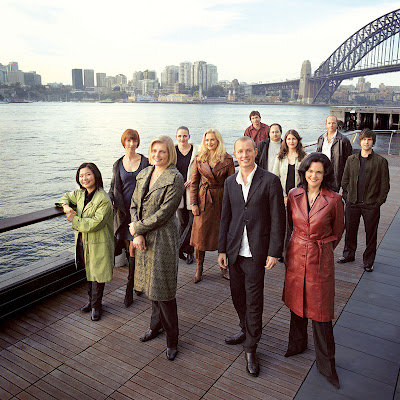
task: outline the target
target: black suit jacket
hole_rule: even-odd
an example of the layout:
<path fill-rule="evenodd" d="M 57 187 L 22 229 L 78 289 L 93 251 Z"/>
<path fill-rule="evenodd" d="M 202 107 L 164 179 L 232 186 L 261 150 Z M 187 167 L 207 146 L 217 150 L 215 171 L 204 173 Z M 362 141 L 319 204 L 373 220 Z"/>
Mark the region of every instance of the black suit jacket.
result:
<path fill-rule="evenodd" d="M 249 243 L 254 263 L 259 266 L 264 266 L 268 256 L 281 257 L 283 248 L 286 225 L 286 217 L 281 184 L 278 177 L 262 168 L 258 167 L 253 178 L 246 203 L 244 200 L 242 188 L 236 181 L 237 173 L 226 179 L 224 186 L 224 194 L 220 227 L 218 249 L 219 253 L 227 253 L 229 263 L 234 264 L 239 254 L 244 228 L 246 226 Z"/>

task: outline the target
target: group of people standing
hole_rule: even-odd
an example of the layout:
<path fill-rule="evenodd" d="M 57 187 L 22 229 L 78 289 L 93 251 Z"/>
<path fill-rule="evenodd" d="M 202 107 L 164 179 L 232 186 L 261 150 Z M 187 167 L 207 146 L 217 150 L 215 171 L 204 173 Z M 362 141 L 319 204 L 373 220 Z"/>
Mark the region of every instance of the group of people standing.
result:
<path fill-rule="evenodd" d="M 129 268 L 124 304 L 128 308 L 133 302 L 133 290 L 138 295 L 143 294 L 153 302 L 150 329 L 139 339 L 144 342 L 154 338 L 164 329 L 167 337 L 166 359 L 174 360 L 178 352 L 178 319 L 176 298 L 178 258 L 190 265 L 196 260 L 195 284 L 202 280 L 205 252 L 218 250 L 218 261 L 223 279 L 229 279 L 233 303 L 239 318 L 240 332 L 224 340 L 229 345 L 244 343 L 247 372 L 257 377 L 260 370 L 256 350 L 261 336 L 265 271 L 274 267 L 278 261 L 285 261 L 286 270 L 283 300 L 291 311 L 289 342 L 286 357 L 301 353 L 307 348 L 307 321 L 312 320 L 318 370 L 335 386 L 340 387 L 335 368 L 335 351 L 332 324 L 334 316 L 334 251 L 344 231 L 344 209 L 342 197 L 337 193 L 343 185 L 343 196 L 346 201 L 346 241 L 344 255 L 338 262 L 354 261 L 356 243 L 350 236 L 358 231 L 357 215 L 368 219 L 372 209 L 377 213 L 389 190 L 389 178 L 386 160 L 371 151 L 376 139 L 373 132 L 364 130 L 360 136 L 361 154 L 350 156 L 352 148 L 347 138 L 337 131 L 337 119 L 331 115 L 326 119 L 327 133 L 319 138 L 317 153 L 308 154 L 304 151 L 299 133 L 291 128 L 281 140 L 282 129 L 279 124 L 263 125 L 259 111 L 251 111 L 250 118 L 252 124 L 234 144 L 234 154 L 240 168 L 236 174 L 232 156 L 227 153 L 220 132 L 209 128 L 203 135 L 200 146 L 191 144 L 189 130 L 185 125 L 178 128 L 176 134 L 177 146 L 169 136 L 157 136 L 150 144 L 148 158 L 136 152 L 141 140 L 137 131 L 128 128 L 120 138 L 126 154 L 114 163 L 109 197 L 104 190 L 100 170 L 92 163 L 84 163 L 78 168 L 76 179 L 80 189 L 64 195 L 60 202 L 75 232 L 76 264 L 86 269 L 89 301 L 81 308 L 81 312 L 91 312 L 91 319 L 95 321 L 101 317 L 101 302 L 105 282 L 111 281 L 114 258 L 125 247 Z M 372 271 L 376 248 L 376 235 L 367 232 L 367 249 L 364 257 L 365 271 Z M 376 179 L 372 184 L 381 186 L 371 188 L 371 175 Z M 353 228 L 348 229 L 348 219 L 352 220 Z"/>

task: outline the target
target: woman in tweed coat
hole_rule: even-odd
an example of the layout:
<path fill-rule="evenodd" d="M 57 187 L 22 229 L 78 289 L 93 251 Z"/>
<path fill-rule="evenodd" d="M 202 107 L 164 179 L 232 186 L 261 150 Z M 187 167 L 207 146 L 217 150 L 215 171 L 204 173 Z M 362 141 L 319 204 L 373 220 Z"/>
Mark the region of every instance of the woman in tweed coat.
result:
<path fill-rule="evenodd" d="M 134 283 L 135 290 L 143 292 L 152 302 L 152 312 L 150 330 L 140 339 L 143 343 L 156 337 L 162 327 L 166 330 L 167 338 L 167 359 L 173 360 L 177 354 L 178 328 L 178 323 L 176 299 L 178 256 L 178 245 L 179 237 L 176 216 L 175 214 L 184 192 L 184 179 L 175 166 L 176 162 L 176 152 L 172 139 L 167 136 L 159 136 L 150 143 L 149 158 L 152 165 L 141 171 L 137 177 L 137 184 L 131 201 L 131 218 L 130 231 L 134 238 L 133 244 L 136 249 L 136 259 Z"/>

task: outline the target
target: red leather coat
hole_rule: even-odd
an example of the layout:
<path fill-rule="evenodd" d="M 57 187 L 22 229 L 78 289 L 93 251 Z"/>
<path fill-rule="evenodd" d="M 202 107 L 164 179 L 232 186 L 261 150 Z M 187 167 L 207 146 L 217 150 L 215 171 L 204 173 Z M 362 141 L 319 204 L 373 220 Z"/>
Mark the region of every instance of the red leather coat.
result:
<path fill-rule="evenodd" d="M 339 194 L 328 190 L 322 189 L 312 208 L 308 213 L 307 192 L 302 188 L 295 188 L 289 192 L 287 209 L 288 215 L 288 222 L 293 231 L 286 253 L 286 267 L 285 284 L 283 292 L 283 301 L 296 315 L 320 322 L 328 322 L 334 318 L 334 301 L 335 289 L 334 256 L 333 251 L 341 239 L 344 228 L 344 208 L 342 198 Z"/>

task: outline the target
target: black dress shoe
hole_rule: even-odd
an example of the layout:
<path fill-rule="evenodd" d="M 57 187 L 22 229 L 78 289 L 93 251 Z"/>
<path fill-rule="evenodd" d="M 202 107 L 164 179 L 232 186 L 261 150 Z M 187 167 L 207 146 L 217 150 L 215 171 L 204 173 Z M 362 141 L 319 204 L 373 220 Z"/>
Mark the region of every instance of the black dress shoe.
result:
<path fill-rule="evenodd" d="M 89 300 L 89 302 L 85 304 L 85 305 L 80 308 L 80 311 L 86 313 L 91 311 L 91 303 Z"/>
<path fill-rule="evenodd" d="M 245 353 L 245 357 L 247 362 L 247 366 L 246 368 L 248 373 L 252 376 L 257 377 L 259 374 L 260 369 L 259 367 L 259 363 L 256 354 L 255 350 L 254 352 L 247 352 Z"/>
<path fill-rule="evenodd" d="M 186 260 L 187 259 L 183 252 L 181 251 L 179 251 L 179 258 L 182 260 Z"/>
<path fill-rule="evenodd" d="M 186 262 L 188 264 L 193 264 L 194 260 L 194 258 L 193 254 L 188 253 L 190 254 L 187 255 Z"/>
<path fill-rule="evenodd" d="M 278 260 L 280 263 L 284 263 L 284 257 L 279 257 Z"/>
<path fill-rule="evenodd" d="M 232 336 L 225 339 L 225 343 L 229 345 L 234 345 L 239 344 L 244 342 L 246 338 L 246 334 L 241 331 L 237 334 Z"/>
<path fill-rule="evenodd" d="M 340 257 L 337 261 L 337 263 L 345 263 L 353 261 L 355 261 L 355 257 Z"/>
<path fill-rule="evenodd" d="M 92 308 L 91 320 L 94 321 L 98 321 L 100 319 L 101 315 L 101 309 L 99 308 Z"/>
<path fill-rule="evenodd" d="M 167 348 L 166 353 L 166 358 L 171 361 L 173 361 L 175 358 L 178 352 L 177 348 Z"/>
<path fill-rule="evenodd" d="M 142 294 L 142 292 L 137 290 L 134 290 L 134 291 L 136 295 L 137 296 L 141 296 Z"/>
<path fill-rule="evenodd" d="M 145 342 L 153 339 L 158 336 L 159 330 L 151 330 L 151 329 L 145 333 L 144 336 L 143 336 L 138 339 L 142 342 Z"/>
<path fill-rule="evenodd" d="M 371 266 L 364 266 L 364 270 L 367 272 L 373 272 L 374 267 L 373 265 Z"/>

